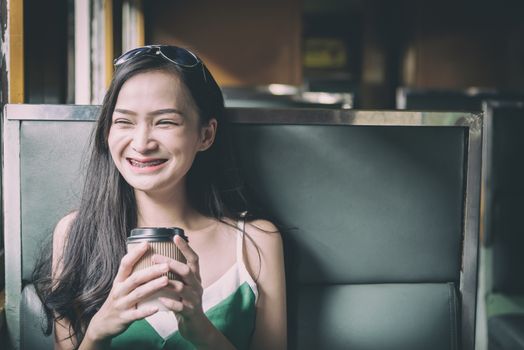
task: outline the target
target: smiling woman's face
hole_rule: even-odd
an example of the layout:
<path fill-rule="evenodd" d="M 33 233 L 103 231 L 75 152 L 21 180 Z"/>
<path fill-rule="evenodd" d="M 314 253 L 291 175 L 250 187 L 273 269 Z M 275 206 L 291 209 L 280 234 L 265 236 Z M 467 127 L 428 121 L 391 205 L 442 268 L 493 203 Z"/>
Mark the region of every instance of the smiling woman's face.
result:
<path fill-rule="evenodd" d="M 196 108 L 187 90 L 176 75 L 165 71 L 149 71 L 134 76 L 124 83 L 117 98 L 108 139 L 109 150 L 116 166 L 126 181 L 136 190 L 148 192 L 171 191 L 177 186 L 183 186 L 185 177 L 192 164 L 197 152 L 211 146 L 200 124 Z"/>

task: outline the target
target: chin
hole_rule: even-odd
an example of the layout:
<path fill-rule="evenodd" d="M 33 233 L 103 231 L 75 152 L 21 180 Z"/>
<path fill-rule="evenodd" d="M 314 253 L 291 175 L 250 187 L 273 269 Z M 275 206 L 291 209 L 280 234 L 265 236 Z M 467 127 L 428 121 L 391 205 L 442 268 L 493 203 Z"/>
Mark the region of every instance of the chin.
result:
<path fill-rule="evenodd" d="M 157 192 L 162 190 L 166 188 L 157 184 L 145 184 L 128 182 L 133 189 L 137 191 L 146 192 Z"/>
<path fill-rule="evenodd" d="M 168 182 L 152 182 L 130 181 L 126 180 L 131 187 L 136 191 L 153 194 L 154 193 L 165 193 L 174 192 L 175 186 L 172 181 Z"/>

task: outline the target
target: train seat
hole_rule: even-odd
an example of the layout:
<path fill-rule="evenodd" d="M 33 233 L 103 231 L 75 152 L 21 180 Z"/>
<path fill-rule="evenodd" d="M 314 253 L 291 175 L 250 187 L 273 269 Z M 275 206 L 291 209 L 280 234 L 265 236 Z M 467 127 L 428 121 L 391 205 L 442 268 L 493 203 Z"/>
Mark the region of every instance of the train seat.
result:
<path fill-rule="evenodd" d="M 288 321 L 289 349 L 300 349 L 474 349 L 478 228 L 480 195 L 481 117 L 467 113 L 438 113 L 337 110 L 274 110 L 228 109 L 228 118 L 233 124 L 233 145 L 240 169 L 258 201 L 281 226 L 285 248 L 288 295 Z M 7 105 L 4 112 L 4 208 L 6 247 L 7 330 L 14 349 L 52 348 L 52 339 L 43 337 L 41 330 L 42 309 L 29 280 L 38 250 L 60 217 L 75 207 L 82 178 L 81 165 L 85 159 L 85 146 L 98 110 L 97 106 Z"/>

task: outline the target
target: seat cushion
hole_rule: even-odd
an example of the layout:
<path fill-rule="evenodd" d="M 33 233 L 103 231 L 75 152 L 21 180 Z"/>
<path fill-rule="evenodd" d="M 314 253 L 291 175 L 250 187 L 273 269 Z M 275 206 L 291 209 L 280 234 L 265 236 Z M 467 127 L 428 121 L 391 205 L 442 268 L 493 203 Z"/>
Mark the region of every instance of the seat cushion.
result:
<path fill-rule="evenodd" d="M 44 335 L 43 331 L 45 323 L 45 316 L 43 306 L 37 295 L 33 285 L 32 284 L 27 286 L 23 289 L 20 303 L 21 339 L 20 349 L 53 349 L 53 337 Z"/>
<path fill-rule="evenodd" d="M 433 284 L 384 284 L 362 285 L 315 285 L 303 286 L 296 292 L 295 299 L 289 300 L 289 341 L 290 349 L 347 349 L 357 350 L 378 349 L 401 350 L 417 349 L 434 350 L 458 349 L 458 337 L 456 329 L 458 324 L 456 291 L 453 284 L 437 283 Z"/>
<path fill-rule="evenodd" d="M 489 350 L 515 350 L 524 349 L 524 314 L 507 314 L 491 317 L 488 321 L 488 330 Z"/>

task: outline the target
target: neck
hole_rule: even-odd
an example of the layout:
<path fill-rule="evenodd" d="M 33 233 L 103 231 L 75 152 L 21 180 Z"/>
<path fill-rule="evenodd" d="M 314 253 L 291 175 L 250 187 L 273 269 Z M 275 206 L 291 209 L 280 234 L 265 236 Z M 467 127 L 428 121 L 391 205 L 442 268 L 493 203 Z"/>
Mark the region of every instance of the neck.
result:
<path fill-rule="evenodd" d="M 191 222 L 199 215 L 189 204 L 184 186 L 179 186 L 173 191 L 169 191 L 169 196 L 164 193 L 152 193 L 135 190 L 135 195 L 137 206 L 137 222 L 138 226 L 149 227 L 170 227 L 174 226 L 181 227 L 189 227 Z"/>

